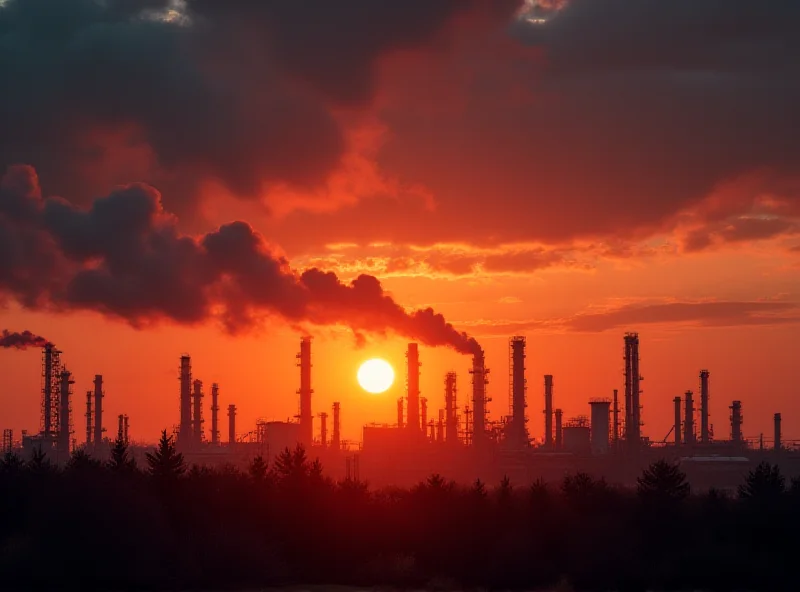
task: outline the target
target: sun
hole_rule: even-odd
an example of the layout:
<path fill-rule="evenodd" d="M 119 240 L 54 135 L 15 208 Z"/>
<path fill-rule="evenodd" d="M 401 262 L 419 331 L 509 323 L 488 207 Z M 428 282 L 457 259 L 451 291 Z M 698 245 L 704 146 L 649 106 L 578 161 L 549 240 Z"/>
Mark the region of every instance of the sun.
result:
<path fill-rule="evenodd" d="M 374 394 L 384 393 L 394 383 L 394 371 L 391 365 L 385 360 L 378 358 L 373 358 L 362 363 L 357 372 L 357 378 L 360 385 L 365 391 Z"/>

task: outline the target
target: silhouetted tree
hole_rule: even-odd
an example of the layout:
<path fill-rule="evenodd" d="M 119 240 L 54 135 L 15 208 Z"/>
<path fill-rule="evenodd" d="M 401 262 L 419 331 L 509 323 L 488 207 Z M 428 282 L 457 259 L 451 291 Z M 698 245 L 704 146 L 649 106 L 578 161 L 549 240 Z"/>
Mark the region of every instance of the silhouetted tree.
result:
<path fill-rule="evenodd" d="M 262 455 L 258 455 L 252 459 L 248 466 L 248 474 L 251 480 L 256 483 L 262 483 L 266 481 L 269 470 L 268 466 Z"/>
<path fill-rule="evenodd" d="M 78 472 L 94 470 L 99 470 L 102 466 L 100 462 L 88 455 L 88 453 L 83 449 L 77 449 L 72 454 L 66 465 L 66 470 L 74 473 Z"/>
<path fill-rule="evenodd" d="M 117 437 L 111 450 L 111 457 L 106 466 L 114 473 L 134 472 L 137 468 L 135 459 L 130 456 L 128 444 L 123 438 Z"/>
<path fill-rule="evenodd" d="M 647 503 L 663 504 L 680 502 L 686 499 L 690 493 L 690 486 L 686 480 L 686 476 L 677 465 L 660 459 L 649 466 L 637 480 L 637 493 L 640 498 Z"/>
<path fill-rule="evenodd" d="M 471 495 L 475 498 L 484 499 L 488 496 L 485 485 L 480 479 L 476 479 L 470 489 Z"/>
<path fill-rule="evenodd" d="M 45 453 L 40 446 L 38 446 L 33 448 L 31 457 L 26 464 L 26 468 L 31 472 L 35 474 L 45 474 L 55 472 L 55 468 Z"/>
<path fill-rule="evenodd" d="M 163 430 L 162 435 L 157 448 L 155 452 L 146 454 L 149 474 L 155 479 L 162 482 L 166 482 L 178 479 L 185 473 L 186 469 L 184 459 L 182 454 L 177 452 L 173 441 L 173 437 L 167 435 L 167 431 Z"/>
<path fill-rule="evenodd" d="M 740 499 L 761 503 L 765 503 L 778 501 L 786 491 L 785 480 L 777 465 L 773 465 L 766 461 L 762 461 L 756 468 L 750 471 L 745 479 L 745 482 L 738 487 L 738 495 Z"/>
<path fill-rule="evenodd" d="M 18 473 L 26 466 L 24 462 L 16 453 L 8 451 L 4 454 L 2 460 L 0 460 L 0 473 L 6 474 L 10 476 L 16 475 Z"/>

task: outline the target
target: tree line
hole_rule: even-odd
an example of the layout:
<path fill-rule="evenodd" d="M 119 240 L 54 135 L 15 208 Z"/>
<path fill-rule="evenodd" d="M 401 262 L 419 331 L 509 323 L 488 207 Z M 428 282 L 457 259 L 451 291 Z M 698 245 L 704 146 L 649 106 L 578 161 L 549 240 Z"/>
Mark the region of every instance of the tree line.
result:
<path fill-rule="evenodd" d="M 435 474 L 411 489 L 371 490 L 366 483 L 349 479 L 335 483 L 327 477 L 319 461 L 309 459 L 301 446 L 283 451 L 271 464 L 256 456 L 244 472 L 233 467 L 189 467 L 165 431 L 157 447 L 139 468 L 122 440 L 115 443 L 108 462 L 102 463 L 79 449 L 60 471 L 38 450 L 26 461 L 7 453 L 0 464 L 0 578 L 11 589 L 141 589 L 238 588 L 296 583 L 526 589 L 564 584 L 579 589 L 782 589 L 791 578 L 800 545 L 800 480 L 786 481 L 776 466 L 763 462 L 749 472 L 734 496 L 713 490 L 694 495 L 679 466 L 663 460 L 655 462 L 640 475 L 636 488 L 617 488 L 581 472 L 556 483 L 535 482 L 524 487 L 503 479 L 500 483 L 460 486 Z"/>

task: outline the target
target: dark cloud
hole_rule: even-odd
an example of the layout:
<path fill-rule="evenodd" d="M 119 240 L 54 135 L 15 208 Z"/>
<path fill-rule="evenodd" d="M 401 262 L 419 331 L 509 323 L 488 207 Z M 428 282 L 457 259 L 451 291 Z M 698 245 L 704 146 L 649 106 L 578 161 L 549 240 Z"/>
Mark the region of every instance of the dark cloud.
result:
<path fill-rule="evenodd" d="M 158 191 L 142 184 L 121 188 L 93 202 L 90 208 L 80 208 L 60 198 L 42 199 L 34 169 L 20 166 L 10 171 L 0 186 L 0 243 L 4 256 L 0 265 L 0 291 L 30 308 L 64 310 L 75 309 L 92 310 L 127 321 L 137 327 L 165 320 L 189 325 L 217 318 L 231 333 L 248 329 L 267 315 L 278 316 L 293 324 L 347 325 L 357 332 L 394 333 L 432 345 L 447 345 L 467 354 L 477 349 L 477 343 L 430 309 L 408 312 L 385 292 L 376 277 L 361 275 L 346 285 L 334 274 L 313 268 L 297 274 L 286 260 L 245 222 L 231 222 L 197 239 L 177 232 L 177 219 L 163 211 Z"/>
<path fill-rule="evenodd" d="M 786 235 L 795 234 L 799 231 L 797 221 L 781 218 L 765 218 L 741 217 L 722 223 L 713 224 L 693 230 L 686 235 L 683 245 L 686 252 L 700 251 L 717 245 L 763 240 Z"/>
<path fill-rule="evenodd" d="M 172 4 L 164 0 L 8 0 L 0 9 L 0 167 L 22 162 L 36 166 L 43 179 L 74 200 L 105 191 L 109 182 L 145 181 L 170 188 L 176 208 L 193 198 L 202 180 L 216 180 L 241 198 L 261 194 L 264 184 L 285 184 L 309 190 L 319 185 L 338 165 L 347 147 L 342 126 L 331 111 L 335 103 L 364 102 L 372 93 L 372 63 L 387 51 L 425 42 L 455 15 L 469 8 L 473 2 L 388 2 L 308 0 L 301 2 L 191 0 L 187 13 L 171 21 L 156 17 Z M 138 150 L 138 161 L 127 158 L 133 149 Z M 113 141 L 100 135 L 116 134 Z"/>
<path fill-rule="evenodd" d="M 419 204 L 361 202 L 357 208 L 343 211 L 315 237 L 324 241 L 359 240 L 391 240 L 395 242 L 467 241 L 485 244 L 536 240 L 553 243 L 590 238 L 639 239 L 674 228 L 675 215 L 699 204 L 720 185 L 757 170 L 769 170 L 777 178 L 800 173 L 800 110 L 800 36 L 796 35 L 800 4 L 792 0 L 757 2 L 745 0 L 572 0 L 542 25 L 520 20 L 510 28 L 487 21 L 484 27 L 464 28 L 448 52 L 425 54 L 384 71 L 385 97 L 380 113 L 393 132 L 379 158 L 384 169 L 404 179 L 414 179 L 429 188 L 436 201 L 436 210 L 427 211 Z M 309 220 L 300 211 L 288 222 L 287 241 Z M 800 203 L 800 194 L 786 196 Z"/>
<path fill-rule="evenodd" d="M 678 323 L 693 323 L 704 326 L 735 326 L 780 324 L 800 322 L 799 308 L 796 303 L 786 302 L 677 302 L 673 303 L 642 305 L 630 305 L 608 312 L 579 315 L 566 321 L 563 326 L 572 331 L 597 332 L 621 328 L 634 328 L 644 324 Z"/>
<path fill-rule="evenodd" d="M 48 344 L 48 340 L 27 330 L 20 332 L 14 332 L 4 329 L 0 335 L 0 347 L 5 348 L 25 349 L 28 347 L 42 347 Z"/>

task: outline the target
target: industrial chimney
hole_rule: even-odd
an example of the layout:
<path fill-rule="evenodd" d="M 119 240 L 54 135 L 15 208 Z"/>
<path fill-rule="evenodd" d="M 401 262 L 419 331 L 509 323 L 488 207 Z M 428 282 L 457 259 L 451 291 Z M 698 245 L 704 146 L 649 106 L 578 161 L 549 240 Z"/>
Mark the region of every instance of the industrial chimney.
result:
<path fill-rule="evenodd" d="M 782 447 L 781 424 L 781 413 L 774 413 L 774 450 L 777 452 L 781 451 Z"/>
<path fill-rule="evenodd" d="M 418 344 L 409 342 L 406 355 L 407 359 L 407 427 L 414 432 L 421 432 L 419 412 L 419 403 L 420 389 L 419 391 L 420 368 Z"/>
<path fill-rule="evenodd" d="M 473 418 L 472 442 L 474 446 L 479 448 L 484 446 L 487 441 L 487 435 L 485 427 L 486 411 L 486 404 L 488 400 L 486 396 L 486 386 L 488 381 L 486 375 L 490 372 L 485 367 L 485 361 L 483 349 L 473 355 L 472 369 L 469 371 L 472 375 L 473 405 L 472 420 Z"/>
<path fill-rule="evenodd" d="M 101 445 L 103 441 L 103 432 L 105 431 L 103 427 L 103 400 L 104 396 L 103 387 L 103 376 L 98 374 L 94 379 L 94 445 L 97 446 Z"/>
<path fill-rule="evenodd" d="M 219 445 L 220 437 L 219 438 L 218 419 L 219 406 L 218 403 L 219 387 L 217 383 L 212 383 L 211 394 L 212 401 L 211 410 L 211 441 L 212 445 Z"/>
<path fill-rule="evenodd" d="M 321 444 L 322 448 L 327 448 L 327 419 L 328 415 L 326 412 L 322 412 L 319 414 L 320 420 L 320 436 Z"/>
<path fill-rule="evenodd" d="M 341 441 L 340 440 L 340 402 L 333 402 L 333 427 L 331 447 L 335 450 L 340 450 Z"/>
<path fill-rule="evenodd" d="M 70 452 L 70 416 L 71 410 L 70 406 L 71 386 L 74 382 L 71 377 L 71 373 L 65 369 L 61 371 L 60 378 L 59 418 L 58 445 L 59 454 L 66 454 L 65 458 L 69 456 Z"/>
<path fill-rule="evenodd" d="M 86 447 L 90 446 L 92 443 L 92 435 L 93 431 L 92 418 L 92 391 L 90 390 L 86 392 L 86 415 L 85 413 L 86 421 Z"/>
<path fill-rule="evenodd" d="M 234 446 L 236 442 L 236 424 L 235 420 L 236 414 L 236 406 L 233 404 L 228 405 L 229 431 L 229 436 L 228 438 L 229 446 Z"/>
<path fill-rule="evenodd" d="M 682 430 L 681 426 L 682 422 L 682 413 L 681 406 L 682 400 L 680 396 L 676 396 L 673 400 L 674 404 L 674 441 L 676 446 L 679 446 L 681 443 L 681 434 Z"/>
<path fill-rule="evenodd" d="M 555 449 L 560 451 L 562 447 L 562 415 L 563 413 L 561 409 L 556 409 L 554 413 L 555 415 Z"/>
<path fill-rule="evenodd" d="M 204 421 L 202 417 L 203 382 L 198 379 L 193 381 L 193 387 L 192 400 L 193 404 L 192 419 L 192 441 L 197 448 L 201 445 L 203 438 L 203 425 Z"/>
<path fill-rule="evenodd" d="M 192 440 L 193 431 L 192 428 L 192 399 L 191 395 L 192 381 L 191 360 L 189 355 L 183 355 L 180 359 L 180 423 L 178 435 L 178 442 L 185 446 L 189 445 Z"/>
<path fill-rule="evenodd" d="M 684 429 L 684 442 L 688 445 L 693 445 L 695 442 L 694 419 L 694 413 L 693 392 L 689 390 L 685 392 L 685 406 Z"/>
<path fill-rule="evenodd" d="M 427 421 L 427 398 L 421 396 L 420 401 L 420 417 L 421 425 L 425 425 Z"/>
<path fill-rule="evenodd" d="M 509 340 L 509 360 L 511 379 L 510 390 L 512 423 L 511 421 L 511 438 L 513 446 L 519 448 L 526 446 L 529 442 L 526 424 L 526 417 L 525 413 L 526 403 L 525 355 L 526 341 L 525 336 L 515 336 Z"/>
<path fill-rule="evenodd" d="M 641 442 L 640 390 L 639 349 L 639 338 L 638 333 L 625 333 L 624 340 L 625 376 L 626 430 L 626 444 L 629 449 L 639 449 Z"/>
<path fill-rule="evenodd" d="M 456 413 L 457 381 L 457 377 L 456 373 L 451 371 L 446 374 L 445 381 L 445 405 L 446 427 L 446 441 L 449 443 L 454 443 L 458 441 L 458 422 Z"/>
<path fill-rule="evenodd" d="M 300 414 L 299 418 L 300 428 L 300 437 L 301 441 L 307 448 L 311 446 L 313 439 L 312 393 L 311 382 L 311 337 L 306 336 L 301 339 L 300 346 L 300 351 L 296 356 L 300 370 L 300 387 L 297 392 L 300 397 Z"/>
<path fill-rule="evenodd" d="M 544 410 L 545 424 L 545 433 L 544 444 L 547 449 L 552 449 L 553 445 L 553 375 L 544 375 L 544 388 L 545 406 Z"/>
<path fill-rule="evenodd" d="M 701 429 L 700 439 L 702 443 L 706 444 L 710 441 L 709 426 L 709 370 L 700 370 L 700 377 Z"/>
<path fill-rule="evenodd" d="M 743 421 L 741 401 L 733 401 L 730 407 L 731 411 L 730 422 L 731 420 L 731 439 L 733 443 L 740 444 L 742 441 L 742 425 Z"/>
<path fill-rule="evenodd" d="M 404 402 L 402 397 L 397 399 L 397 425 L 398 429 L 403 429 L 404 425 L 404 410 L 403 406 Z"/>

